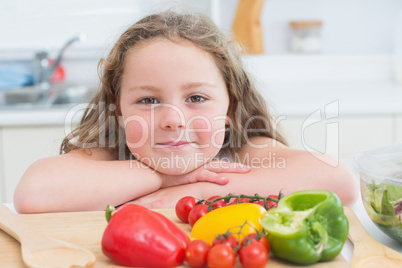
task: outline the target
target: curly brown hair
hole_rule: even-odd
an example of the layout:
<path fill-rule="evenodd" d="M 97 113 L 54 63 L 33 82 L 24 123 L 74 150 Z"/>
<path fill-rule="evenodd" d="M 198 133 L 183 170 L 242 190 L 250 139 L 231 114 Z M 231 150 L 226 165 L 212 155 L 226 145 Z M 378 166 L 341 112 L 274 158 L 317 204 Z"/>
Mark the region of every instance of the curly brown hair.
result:
<path fill-rule="evenodd" d="M 62 142 L 60 153 L 65 153 L 78 148 L 87 148 L 104 147 L 108 149 L 110 153 L 120 159 L 130 155 L 129 149 L 126 145 L 124 131 L 119 124 L 115 105 L 119 105 L 121 79 L 123 72 L 123 68 L 126 55 L 133 47 L 137 47 L 157 38 L 166 38 L 172 41 L 188 40 L 201 49 L 211 54 L 226 84 L 229 96 L 228 116 L 230 123 L 226 128 L 224 143 L 219 154 L 235 156 L 247 142 L 249 138 L 257 136 L 265 136 L 286 144 L 284 137 L 277 131 L 270 115 L 264 99 L 257 90 L 250 76 L 246 71 L 241 60 L 242 49 L 240 45 L 222 33 L 218 28 L 207 16 L 197 13 L 189 13 L 183 14 L 172 11 L 166 11 L 161 13 L 150 15 L 140 20 L 127 29 L 116 42 L 106 59 L 101 59 L 98 65 L 98 71 L 100 78 L 100 89 L 91 101 L 83 116 L 79 126 L 70 133 Z"/>

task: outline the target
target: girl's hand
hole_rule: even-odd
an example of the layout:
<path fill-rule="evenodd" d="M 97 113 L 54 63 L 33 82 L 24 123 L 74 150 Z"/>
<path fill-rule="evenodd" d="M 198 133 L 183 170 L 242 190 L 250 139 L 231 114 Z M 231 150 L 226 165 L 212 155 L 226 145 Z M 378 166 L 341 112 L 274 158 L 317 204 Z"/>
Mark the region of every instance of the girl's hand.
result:
<path fill-rule="evenodd" d="M 164 175 L 162 184 L 161 188 L 171 187 L 174 186 L 198 182 L 208 182 L 215 183 L 220 185 L 224 185 L 228 183 L 228 179 L 225 177 L 220 175 L 219 173 L 247 173 L 251 171 L 251 167 L 238 163 L 229 162 L 223 161 L 212 161 L 189 173 L 181 175 Z"/>

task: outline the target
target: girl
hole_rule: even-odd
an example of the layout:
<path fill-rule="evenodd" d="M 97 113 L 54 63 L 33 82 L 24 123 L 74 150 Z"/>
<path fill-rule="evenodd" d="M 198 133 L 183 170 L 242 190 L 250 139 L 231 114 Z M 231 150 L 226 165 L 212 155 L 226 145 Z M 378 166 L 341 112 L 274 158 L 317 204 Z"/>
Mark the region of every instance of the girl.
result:
<path fill-rule="evenodd" d="M 333 167 L 325 163 L 331 159 L 320 156 L 320 161 L 310 153 L 288 148 L 284 139 L 276 130 L 264 102 L 242 65 L 239 46 L 224 36 L 207 17 L 197 14 L 181 14 L 168 11 L 163 13 L 148 16 L 133 25 L 123 33 L 112 49 L 107 59 L 100 62 L 101 88 L 88 107 L 79 126 L 62 142 L 61 155 L 36 162 L 26 171 L 16 189 L 14 199 L 15 208 L 22 213 L 65 211 L 102 210 L 109 204 L 117 205 L 132 202 L 152 208 L 171 207 L 183 196 L 190 195 L 204 199 L 214 195 L 234 193 L 269 195 L 281 191 L 285 194 L 304 189 L 326 189 L 335 192 L 347 206 L 355 201 L 357 192 L 356 183 L 350 173 L 342 166 Z"/>

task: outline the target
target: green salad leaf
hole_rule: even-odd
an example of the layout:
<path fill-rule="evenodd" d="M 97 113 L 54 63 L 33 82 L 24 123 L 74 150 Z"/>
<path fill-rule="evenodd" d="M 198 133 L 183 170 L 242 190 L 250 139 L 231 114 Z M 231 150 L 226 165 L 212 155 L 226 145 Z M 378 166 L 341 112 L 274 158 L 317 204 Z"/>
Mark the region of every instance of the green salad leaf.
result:
<path fill-rule="evenodd" d="M 388 197 L 389 203 L 393 206 L 394 214 L 395 215 L 399 217 L 401 221 L 402 211 L 402 187 L 397 185 L 388 185 L 387 187 L 388 193 Z"/>
<path fill-rule="evenodd" d="M 389 198 L 389 190 L 387 189 L 386 188 L 383 192 L 381 206 L 381 214 L 384 215 L 393 216 L 395 215 L 394 210 L 394 208 L 392 204 L 390 203 Z"/>
<path fill-rule="evenodd" d="M 374 223 L 388 235 L 393 238 L 401 242 L 402 242 L 402 186 L 384 183 L 377 184 L 373 183 L 367 185 L 364 190 L 365 200 L 364 204 L 367 212 Z"/>
<path fill-rule="evenodd" d="M 375 213 L 381 214 L 385 216 L 399 216 L 402 212 L 402 186 L 395 185 L 383 183 L 379 184 L 372 183 L 367 185 L 365 192 L 366 197 L 369 206 L 373 209 Z"/>

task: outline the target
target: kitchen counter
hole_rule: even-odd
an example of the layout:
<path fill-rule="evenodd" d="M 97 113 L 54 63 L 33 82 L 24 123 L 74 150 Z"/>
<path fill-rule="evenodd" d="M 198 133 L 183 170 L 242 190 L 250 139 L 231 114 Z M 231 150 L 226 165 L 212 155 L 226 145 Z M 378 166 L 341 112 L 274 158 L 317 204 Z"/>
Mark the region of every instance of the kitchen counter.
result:
<path fill-rule="evenodd" d="M 364 209 L 361 199 L 357 199 L 359 200 L 352 206 L 352 209 L 366 230 L 374 239 L 383 244 L 401 253 L 402 253 L 402 243 L 398 243 L 398 242 L 390 238 L 380 231 L 369 218 L 367 214 Z M 349 264 L 351 261 L 353 250 L 353 245 L 351 241 L 347 240 L 343 248 L 341 254 Z M 10 208 L 14 212 L 16 212 L 12 203 L 7 203 L 6 206 Z"/>
<path fill-rule="evenodd" d="M 69 242 L 82 247 L 92 252 L 96 257 L 96 262 L 93 268 L 100 267 L 124 267 L 115 264 L 108 258 L 104 254 L 102 250 L 100 240 L 107 225 L 103 211 L 92 211 L 88 212 L 52 213 L 30 214 L 23 214 L 16 217 L 22 220 L 38 233 L 42 233 L 55 238 Z M 24 267 L 20 251 L 20 246 L 17 241 L 0 231 L 0 263 L 6 267 Z M 177 218 L 173 209 L 160 209 L 156 211 L 169 219 L 188 235 L 191 233 L 191 227 L 187 224 L 182 222 Z M 348 263 L 341 254 L 329 262 L 322 262 L 311 265 L 297 266 L 300 267 L 313 267 L 317 268 L 336 267 L 349 267 Z M 289 264 L 280 260 L 271 253 L 268 264 L 264 267 L 274 267 L 281 268 L 289 267 Z M 356 232 L 356 228 L 362 228 L 360 223 L 356 222 L 356 218 L 353 212 L 349 208 L 344 211 L 351 220 L 351 225 Z M 240 264 L 237 260 L 234 267 L 241 268 Z M 391 254 L 399 257 L 399 253 L 392 251 Z M 177 267 L 189 267 L 186 263 Z M 66 260 L 70 257 L 66 255 Z"/>
<path fill-rule="evenodd" d="M 4 108 L 0 108 L 0 127 L 15 126 L 32 126 L 39 125 L 43 126 L 50 125 L 66 125 L 72 123 L 78 123 L 80 120 L 85 109 L 87 104 L 83 104 L 65 105 L 61 106 L 49 107 L 35 107 L 33 108 L 21 106 L 22 107 Z"/>
<path fill-rule="evenodd" d="M 391 83 L 371 82 L 356 82 L 350 83 L 342 82 L 290 83 L 261 82 L 259 87 L 264 89 L 262 92 L 272 110 L 273 114 L 291 116 L 307 116 L 320 109 L 332 103 L 336 103 L 339 108 L 339 115 L 402 115 L 402 86 Z M 42 125 L 63 125 L 67 122 L 79 122 L 86 104 L 75 105 L 44 108 L 30 108 L 24 107 L 8 109 L 0 108 L 0 127 L 5 126 Z"/>

